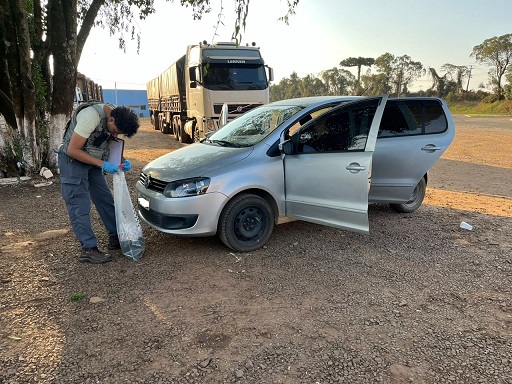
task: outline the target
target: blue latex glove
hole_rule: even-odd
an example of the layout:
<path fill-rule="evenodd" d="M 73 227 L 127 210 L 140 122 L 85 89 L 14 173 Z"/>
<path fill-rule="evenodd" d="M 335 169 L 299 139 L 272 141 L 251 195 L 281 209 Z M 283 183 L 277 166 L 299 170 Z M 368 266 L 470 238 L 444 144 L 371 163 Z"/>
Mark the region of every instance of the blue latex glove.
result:
<path fill-rule="evenodd" d="M 124 160 L 122 164 L 122 166 L 121 168 L 123 172 L 127 172 L 131 170 L 131 162 L 128 160 Z"/>
<path fill-rule="evenodd" d="M 112 174 L 114 174 L 118 172 L 119 171 L 119 167 L 115 164 L 105 161 L 102 166 L 101 169 L 106 172 Z"/>

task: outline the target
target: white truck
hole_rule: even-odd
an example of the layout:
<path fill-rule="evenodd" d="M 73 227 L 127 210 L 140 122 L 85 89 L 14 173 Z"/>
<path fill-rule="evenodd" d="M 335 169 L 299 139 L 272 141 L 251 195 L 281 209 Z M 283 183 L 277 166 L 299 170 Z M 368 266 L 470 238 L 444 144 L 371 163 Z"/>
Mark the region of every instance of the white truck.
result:
<path fill-rule="evenodd" d="M 197 45 L 188 46 L 185 54 L 157 77 L 147 83 L 148 102 L 152 126 L 163 133 L 174 135 L 177 140 L 183 143 L 198 141 L 204 137 L 206 133 L 217 130 L 227 104 L 227 117 L 223 116 L 228 121 L 256 107 L 269 102 L 269 82 L 273 80 L 273 69 L 265 65 L 258 46 L 238 46 L 233 42 L 221 42 L 209 44 L 205 41 Z"/>

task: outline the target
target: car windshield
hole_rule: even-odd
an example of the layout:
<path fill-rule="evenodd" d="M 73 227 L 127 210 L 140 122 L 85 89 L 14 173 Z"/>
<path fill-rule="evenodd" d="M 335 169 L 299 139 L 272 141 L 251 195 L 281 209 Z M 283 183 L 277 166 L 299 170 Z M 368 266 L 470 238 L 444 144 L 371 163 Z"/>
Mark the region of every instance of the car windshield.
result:
<path fill-rule="evenodd" d="M 252 146 L 260 142 L 284 122 L 301 110 L 304 107 L 297 106 L 283 105 L 277 106 L 267 105 L 252 110 L 235 119 L 204 140 L 209 143 L 213 143 L 224 146 L 239 147 L 247 147 Z"/>

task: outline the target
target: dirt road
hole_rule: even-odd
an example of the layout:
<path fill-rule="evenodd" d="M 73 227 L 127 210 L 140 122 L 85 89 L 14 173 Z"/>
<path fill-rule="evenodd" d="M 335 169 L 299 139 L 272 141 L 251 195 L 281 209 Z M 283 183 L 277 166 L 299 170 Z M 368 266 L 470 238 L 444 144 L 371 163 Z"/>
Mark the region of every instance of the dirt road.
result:
<path fill-rule="evenodd" d="M 512 133 L 510 118 L 468 118 L 456 115 L 457 133 L 454 144 L 432 171 L 426 204 L 412 215 L 398 215 L 385 206 L 370 206 L 370 236 L 366 236 L 301 222 L 279 225 L 265 248 L 249 254 L 233 254 L 215 238 L 181 238 L 165 235 L 144 226 L 147 249 L 141 261 L 133 262 L 118 253 L 111 264 L 86 266 L 77 261 L 79 247 L 70 230 L 57 179 L 50 187 L 36 188 L 29 182 L 19 186 L 0 186 L 0 382 L 5 383 L 390 383 L 512 383 L 512 375 L 512 163 Z M 127 141 L 127 157 L 133 160 L 134 170 L 126 175 L 133 186 L 144 163 L 181 145 L 145 125 L 140 133 Z M 98 223 L 96 230 L 103 248 L 108 238 Z M 458 227 L 462 220 L 475 226 L 471 232 Z"/>

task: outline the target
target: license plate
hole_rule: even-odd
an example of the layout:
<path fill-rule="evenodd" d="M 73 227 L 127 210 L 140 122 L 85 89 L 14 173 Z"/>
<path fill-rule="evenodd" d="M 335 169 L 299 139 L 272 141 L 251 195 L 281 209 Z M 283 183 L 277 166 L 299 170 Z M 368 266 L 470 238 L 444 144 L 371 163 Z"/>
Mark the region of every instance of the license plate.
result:
<path fill-rule="evenodd" d="M 138 200 L 140 206 L 146 209 L 149 209 L 149 201 L 142 197 L 139 197 Z"/>

